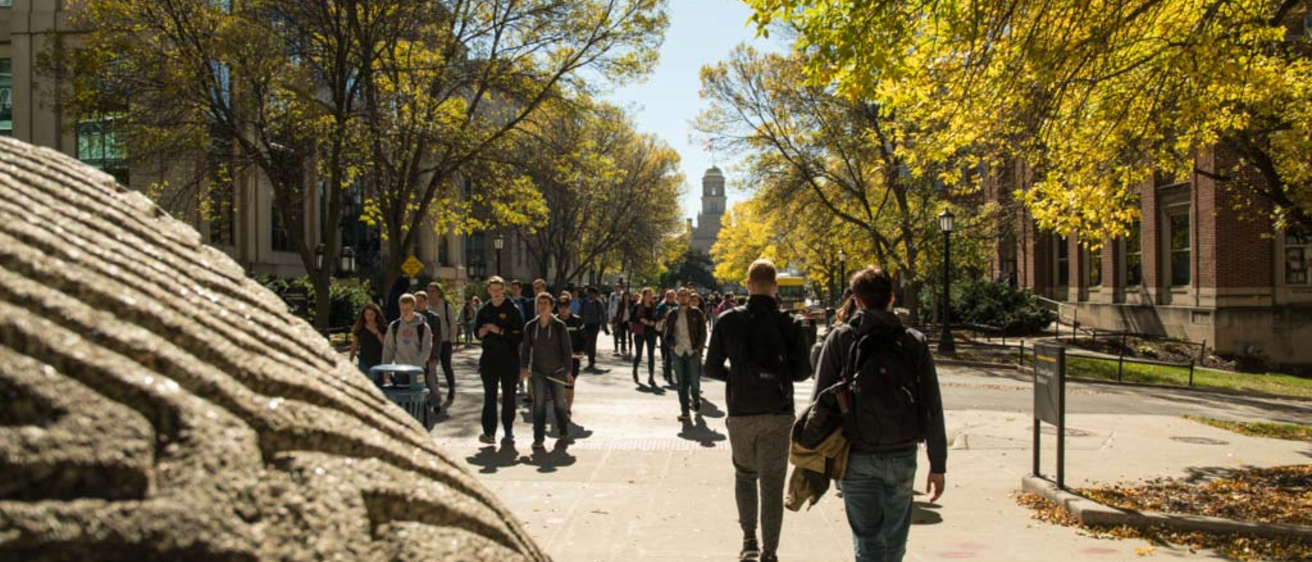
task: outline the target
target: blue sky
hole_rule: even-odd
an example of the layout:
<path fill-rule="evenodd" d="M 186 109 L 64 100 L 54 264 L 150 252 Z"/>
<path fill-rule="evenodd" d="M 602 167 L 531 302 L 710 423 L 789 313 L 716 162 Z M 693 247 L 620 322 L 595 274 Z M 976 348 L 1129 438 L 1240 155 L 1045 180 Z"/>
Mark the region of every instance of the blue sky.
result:
<path fill-rule="evenodd" d="M 632 108 L 639 131 L 657 135 L 677 151 L 681 158 L 681 167 L 686 179 L 681 202 L 684 216 L 695 218 L 700 209 L 701 177 L 712 164 L 712 155 L 704 149 L 704 140 L 693 131 L 692 122 L 706 104 L 699 96 L 701 66 L 724 60 L 736 45 L 745 41 L 758 47 L 779 49 L 774 40 L 756 39 L 754 25 L 747 23 L 751 11 L 739 0 L 669 0 L 670 24 L 660 51 L 660 60 L 654 72 L 643 82 L 616 88 L 609 97 L 612 102 Z M 736 159 L 727 154 L 717 154 L 716 162 L 727 175 L 728 206 L 747 198 L 733 169 Z"/>

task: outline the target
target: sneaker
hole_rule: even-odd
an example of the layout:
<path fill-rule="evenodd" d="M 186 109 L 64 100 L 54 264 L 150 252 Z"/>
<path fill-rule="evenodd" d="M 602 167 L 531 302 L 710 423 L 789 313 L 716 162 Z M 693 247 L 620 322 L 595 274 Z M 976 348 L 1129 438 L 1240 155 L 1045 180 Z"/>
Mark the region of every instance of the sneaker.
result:
<path fill-rule="evenodd" d="M 778 562 L 778 558 L 777 554 L 769 552 L 764 552 L 760 558 L 760 562 Z"/>
<path fill-rule="evenodd" d="M 532 450 L 542 452 L 546 450 L 545 445 L 543 441 L 535 441 L 532 445 Z"/>
<path fill-rule="evenodd" d="M 743 548 L 740 554 L 739 562 L 755 562 L 760 560 L 760 550 L 757 542 L 755 538 L 744 539 Z"/>
<path fill-rule="evenodd" d="M 681 422 L 687 422 L 691 421 L 689 414 L 685 412 L 679 416 L 678 416 L 677 420 Z"/>
<path fill-rule="evenodd" d="M 478 439 L 480 443 L 487 444 L 494 444 L 495 442 L 494 438 L 489 435 L 480 435 Z"/>

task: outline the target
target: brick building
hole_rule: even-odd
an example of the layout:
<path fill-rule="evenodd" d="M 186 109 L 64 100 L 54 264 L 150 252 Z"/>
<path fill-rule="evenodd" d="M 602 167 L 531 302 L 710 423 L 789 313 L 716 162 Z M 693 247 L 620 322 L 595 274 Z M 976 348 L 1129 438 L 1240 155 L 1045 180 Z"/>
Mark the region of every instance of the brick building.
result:
<path fill-rule="evenodd" d="M 1167 336 L 1202 343 L 1222 354 L 1257 354 L 1277 363 L 1312 365 L 1312 235 L 1274 231 L 1266 207 L 1241 205 L 1238 196 L 1202 173 L 1174 180 L 1161 179 L 1140 188 L 1141 218 L 1126 238 L 1105 241 L 1100 250 L 1088 251 L 1077 236 L 1063 237 L 1036 229 L 1022 205 L 1010 205 L 1012 191 L 1029 185 L 1031 175 L 1022 163 L 1002 171 L 986 188 L 986 195 L 1014 209 L 1016 219 L 1002 234 L 988 274 L 995 279 L 1012 280 L 1038 294 L 1071 305 L 1082 326 Z M 1200 155 L 1196 167 L 1207 172 L 1233 167 L 1232 157 L 1215 150 Z"/>

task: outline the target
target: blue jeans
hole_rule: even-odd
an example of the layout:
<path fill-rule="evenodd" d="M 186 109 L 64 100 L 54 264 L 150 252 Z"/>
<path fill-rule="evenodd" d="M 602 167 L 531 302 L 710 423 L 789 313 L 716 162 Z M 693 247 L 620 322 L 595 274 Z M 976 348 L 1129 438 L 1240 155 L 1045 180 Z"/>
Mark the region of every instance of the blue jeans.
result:
<path fill-rule="evenodd" d="M 849 524 L 853 535 L 856 562 L 899 562 L 903 560 L 911 522 L 915 477 L 917 465 L 915 450 L 907 452 L 880 454 L 852 453 L 841 486 Z"/>
<path fill-rule="evenodd" d="M 547 410 L 547 397 L 550 396 L 554 408 L 557 432 L 563 438 L 569 427 L 569 417 L 565 384 L 549 380 L 546 373 L 533 371 L 530 380 L 532 385 L 533 395 L 532 411 L 534 443 L 544 442 Z M 570 374 L 567 370 L 552 374 L 552 378 L 567 380 Z"/>
<path fill-rule="evenodd" d="M 701 363 L 699 354 L 691 353 L 684 355 L 677 355 L 671 351 L 677 380 L 678 397 L 682 413 L 686 416 L 690 410 L 690 402 L 699 398 L 700 394 Z"/>

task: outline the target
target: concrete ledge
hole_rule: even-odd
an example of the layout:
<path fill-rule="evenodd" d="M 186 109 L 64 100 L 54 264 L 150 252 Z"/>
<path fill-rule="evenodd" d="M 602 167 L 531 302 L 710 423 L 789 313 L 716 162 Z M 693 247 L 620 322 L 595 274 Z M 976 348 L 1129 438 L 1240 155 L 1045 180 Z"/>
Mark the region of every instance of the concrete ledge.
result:
<path fill-rule="evenodd" d="M 1228 533 L 1246 534 L 1274 538 L 1291 538 L 1312 541 L 1312 526 L 1270 524 L 1203 516 L 1175 514 L 1143 511 L 1126 511 L 1099 503 L 1072 492 L 1059 489 L 1055 483 L 1031 475 L 1022 478 L 1022 490 L 1028 493 L 1035 493 L 1055 503 L 1084 524 L 1099 526 L 1161 527 L 1185 532 Z"/>
<path fill-rule="evenodd" d="M 942 356 L 934 356 L 934 362 L 936 365 L 957 366 L 987 369 L 1001 369 L 1020 370 L 1016 364 L 997 363 L 982 361 L 974 361 L 950 359 Z"/>

